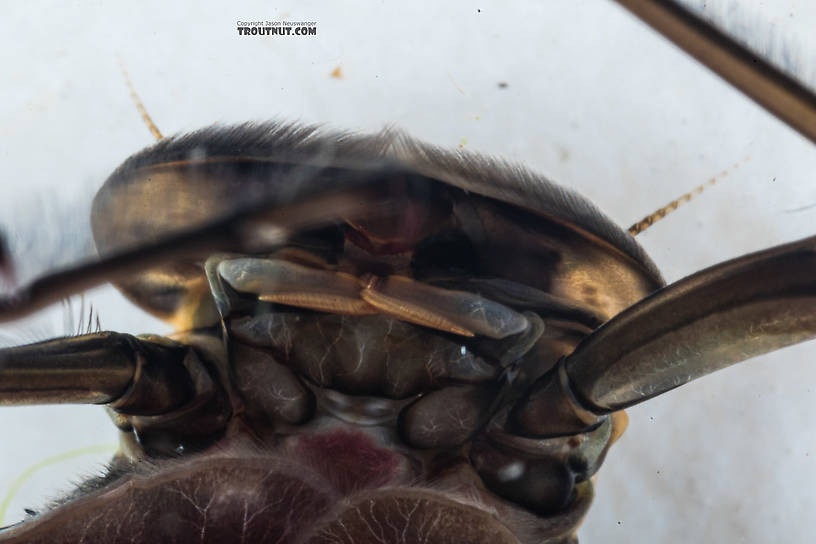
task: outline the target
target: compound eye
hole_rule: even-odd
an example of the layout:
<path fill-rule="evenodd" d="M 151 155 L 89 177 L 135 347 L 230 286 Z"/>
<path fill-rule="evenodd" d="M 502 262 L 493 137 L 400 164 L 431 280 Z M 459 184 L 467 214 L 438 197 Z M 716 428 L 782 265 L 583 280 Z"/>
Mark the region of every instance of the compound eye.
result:
<path fill-rule="evenodd" d="M 414 273 L 414 277 L 418 279 L 433 278 L 444 278 L 452 276 L 478 276 L 479 262 L 476 250 L 470 239 L 460 231 L 449 230 L 435 234 L 421 242 L 415 250 L 411 265 Z"/>

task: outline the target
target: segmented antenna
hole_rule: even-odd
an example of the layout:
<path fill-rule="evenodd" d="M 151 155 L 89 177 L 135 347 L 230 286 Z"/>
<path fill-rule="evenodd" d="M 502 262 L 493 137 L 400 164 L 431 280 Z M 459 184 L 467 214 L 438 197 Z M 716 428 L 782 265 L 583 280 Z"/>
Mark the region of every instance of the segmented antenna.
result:
<path fill-rule="evenodd" d="M 717 175 L 711 178 L 707 181 L 655 211 L 629 227 L 628 232 L 634 236 L 641 233 L 657 222 L 661 220 L 682 205 L 688 202 L 701 193 L 708 187 L 714 185 L 718 181 L 728 175 L 729 170 L 724 170 Z M 750 159 L 747 157 L 741 161 L 732 165 L 731 170 L 737 169 L 743 163 Z"/>
<path fill-rule="evenodd" d="M 120 57 L 119 62 L 122 73 L 131 96 L 143 120 L 152 134 L 157 140 L 161 140 L 163 136 L 155 124 L 145 108 L 133 86 L 123 62 Z"/>

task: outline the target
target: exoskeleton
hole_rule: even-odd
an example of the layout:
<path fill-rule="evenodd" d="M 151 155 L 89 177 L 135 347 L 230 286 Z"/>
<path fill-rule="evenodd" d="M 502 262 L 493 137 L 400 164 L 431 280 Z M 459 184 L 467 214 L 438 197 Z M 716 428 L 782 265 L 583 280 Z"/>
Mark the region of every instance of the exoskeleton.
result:
<path fill-rule="evenodd" d="M 178 327 L 173 338 L 98 333 L 8 349 L 0 354 L 0 386 L 5 402 L 88 402 L 108 405 L 123 442 L 107 475 L 90 481 L 54 509 L 0 533 L 0 542 L 96 541 L 487 542 L 569 542 L 591 501 L 594 475 L 626 422 L 621 410 L 718 368 L 814 336 L 812 238 L 721 264 L 668 287 L 638 244 L 584 199 L 520 167 L 471 154 L 445 152 L 393 132 L 368 137 L 329 133 L 293 125 L 254 124 L 204 130 L 163 141 L 126 161 L 108 180 L 93 202 L 93 229 L 102 262 L 35 284 L 28 299 L 7 299 L 4 316 L 29 312 L 44 302 L 107 277 L 133 302 Z"/>

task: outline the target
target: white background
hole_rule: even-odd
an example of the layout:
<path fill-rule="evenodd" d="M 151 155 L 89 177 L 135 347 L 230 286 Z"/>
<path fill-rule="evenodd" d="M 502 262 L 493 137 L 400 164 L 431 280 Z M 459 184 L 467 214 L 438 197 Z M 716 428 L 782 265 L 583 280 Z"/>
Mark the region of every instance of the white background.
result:
<path fill-rule="evenodd" d="M 495 154 L 523 163 L 586 195 L 624 227 L 726 168 L 724 181 L 638 238 L 670 281 L 728 258 L 816 233 L 815 152 L 810 144 L 704 70 L 614 4 L 599 0 L 582 2 L 399 3 L 399 13 L 381 3 L 367 5 L 306 2 L 248 2 L 240 8 L 201 2 L 187 6 L 145 2 L 133 5 L 86 2 L 80 6 L 37 2 L 8 4 L 0 22 L 0 218 L 25 277 L 88 248 L 87 210 L 94 191 L 125 157 L 151 143 L 119 73 L 117 54 L 123 59 L 146 106 L 165 135 L 223 122 L 276 118 L 324 123 L 330 127 L 373 132 L 391 123 L 435 144 Z M 694 383 L 631 410 L 629 431 L 611 452 L 599 475 L 597 500 L 581 532 L 582 542 L 812 542 L 816 476 L 816 434 L 811 415 L 816 409 L 816 345 L 805 344 L 747 362 Z M 101 407 L 0 409 L 0 498 L 27 467 L 61 452 L 116 441 Z M 23 506 L 36 507 L 71 480 L 97 470 L 104 454 L 57 463 L 24 483 L 4 521 L 20 519 Z M 90 294 L 105 329 L 133 332 L 168 332 L 164 325 L 145 317 L 108 288 Z M 794 30 L 812 28 L 816 14 L 802 2 L 784 1 L 774 15 L 760 5 L 748 8 L 744 22 L 769 18 L 807 60 L 809 43 Z M 236 20 L 316 20 L 317 37 L 238 37 Z M 4 326 L 0 331 L 19 342 L 65 334 L 60 309 L 29 326 Z M 343 78 L 329 77 L 339 65 Z M 734 13 L 709 1 L 730 18 Z"/>

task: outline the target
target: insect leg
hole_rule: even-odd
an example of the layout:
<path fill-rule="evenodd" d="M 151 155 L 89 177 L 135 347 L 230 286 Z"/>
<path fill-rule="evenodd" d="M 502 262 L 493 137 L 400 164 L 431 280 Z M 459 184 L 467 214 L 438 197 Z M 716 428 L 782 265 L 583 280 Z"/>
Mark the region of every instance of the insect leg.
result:
<path fill-rule="evenodd" d="M 376 277 L 372 275 L 362 278 L 344 273 L 314 269 L 278 259 L 245 258 L 222 261 L 218 267 L 218 274 L 238 291 L 257 295 L 261 300 L 348 315 L 370 315 L 380 312 L 410 322 L 464 336 L 472 336 L 476 333 L 493 338 L 502 338 L 520 333 L 530 327 L 527 318 L 505 306 L 475 294 L 430 286 L 403 276 Z"/>
<path fill-rule="evenodd" d="M 27 315 L 61 299 L 103 283 L 113 281 L 157 265 L 182 258 L 205 258 L 212 253 L 222 251 L 251 251 L 258 247 L 267 247 L 282 243 L 289 233 L 319 225 L 343 215 L 353 216 L 372 199 L 365 186 L 374 184 L 376 178 L 370 177 L 358 186 L 316 195 L 308 193 L 293 201 L 281 203 L 273 196 L 262 200 L 258 205 L 235 212 L 224 218 L 205 225 L 174 233 L 150 243 L 110 255 L 99 261 L 82 264 L 41 278 L 14 293 L 0 298 L 0 322 L 10 321 Z"/>
<path fill-rule="evenodd" d="M 188 401 L 195 392 L 190 377 L 182 363 L 188 352 L 186 347 L 153 342 L 120 333 L 103 332 L 74 337 L 60 338 L 32 344 L 0 350 L 0 404 L 10 405 L 63 403 L 90 404 L 113 404 L 123 412 L 150 415 L 169 411 Z"/>
<path fill-rule="evenodd" d="M 674 0 L 616 0 L 623 6 L 753 100 L 804 136 L 816 143 L 816 96 L 806 87 L 742 45 Z"/>
<path fill-rule="evenodd" d="M 690 276 L 660 290 L 622 312 L 591 334 L 551 372 L 539 379 L 512 412 L 508 424 L 513 431 L 530 436 L 543 436 L 578 431 L 592 424 L 601 415 L 637 404 L 705 375 L 749 358 L 816 337 L 816 236 L 725 262 Z M 550 409 L 554 405 L 570 407 L 570 413 L 561 413 Z"/>

